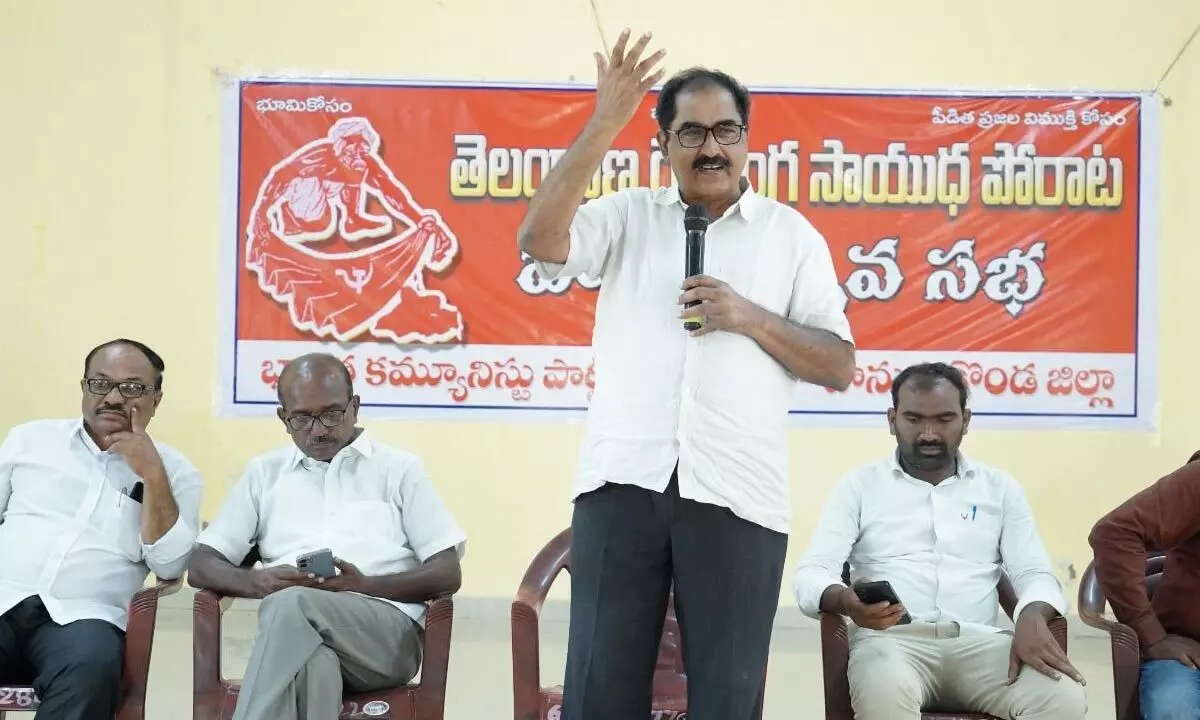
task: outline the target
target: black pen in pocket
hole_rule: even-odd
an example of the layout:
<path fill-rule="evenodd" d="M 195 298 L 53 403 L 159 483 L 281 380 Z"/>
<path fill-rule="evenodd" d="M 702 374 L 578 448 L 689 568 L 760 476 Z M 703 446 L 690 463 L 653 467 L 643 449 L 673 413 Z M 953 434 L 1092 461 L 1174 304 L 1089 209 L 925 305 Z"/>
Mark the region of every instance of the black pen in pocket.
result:
<path fill-rule="evenodd" d="M 121 491 L 121 494 L 126 496 L 135 502 L 141 504 L 143 500 L 144 490 L 144 483 L 138 480 L 131 488 L 127 488 Z"/>

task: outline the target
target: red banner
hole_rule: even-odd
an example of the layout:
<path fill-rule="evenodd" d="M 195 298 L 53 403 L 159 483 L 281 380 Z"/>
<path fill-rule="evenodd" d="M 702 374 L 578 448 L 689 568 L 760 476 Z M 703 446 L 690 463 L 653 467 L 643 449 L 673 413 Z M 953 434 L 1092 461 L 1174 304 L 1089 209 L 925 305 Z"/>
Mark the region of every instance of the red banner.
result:
<path fill-rule="evenodd" d="M 1155 237 L 1154 103 L 1140 96 L 909 95 L 763 90 L 754 92 L 747 176 L 758 193 L 796 207 L 824 234 L 848 296 L 860 367 L 853 387 L 841 394 L 799 385 L 793 415 L 824 423 L 836 416 L 875 415 L 888 406 L 891 378 L 907 364 L 936 358 L 959 364 L 975 388 L 976 414 L 1032 423 L 1146 427 L 1153 401 L 1152 277 Z M 225 410 L 245 413 L 274 403 L 273 379 L 291 356 L 321 348 L 340 354 L 355 373 L 363 404 L 386 416 L 426 416 L 432 411 L 511 417 L 535 411 L 562 414 L 585 409 L 594 380 L 589 347 L 597 283 L 587 278 L 545 281 L 518 251 L 514 235 L 529 199 L 588 118 L 594 93 L 588 88 L 480 87 L 261 79 L 236 83 L 228 99 L 225 371 L 221 379 Z M 597 169 L 587 197 L 674 181 L 656 144 L 652 94 Z"/>

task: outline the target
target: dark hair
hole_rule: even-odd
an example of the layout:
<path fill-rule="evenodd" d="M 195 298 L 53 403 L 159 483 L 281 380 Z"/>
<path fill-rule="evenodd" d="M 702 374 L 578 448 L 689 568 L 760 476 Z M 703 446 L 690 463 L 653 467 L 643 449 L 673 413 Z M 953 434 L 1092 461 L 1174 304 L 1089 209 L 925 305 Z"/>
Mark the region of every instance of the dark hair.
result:
<path fill-rule="evenodd" d="M 911 381 L 915 384 L 916 388 L 923 390 L 932 388 L 937 381 L 946 380 L 956 387 L 959 393 L 960 401 L 960 409 L 965 410 L 969 396 L 969 390 L 961 373 L 957 368 L 937 361 L 936 363 L 923 363 L 906 367 L 894 379 L 891 390 L 893 408 L 898 406 L 899 392 L 902 386 Z"/>
<path fill-rule="evenodd" d="M 327 361 L 336 366 L 345 383 L 349 395 L 353 397 L 353 381 L 349 371 L 345 364 L 332 355 L 324 353 L 312 353 L 296 358 L 288 363 L 280 373 L 276 385 L 278 402 L 283 407 L 283 388 L 285 379 L 302 367 L 309 368 Z"/>
<path fill-rule="evenodd" d="M 134 348 L 143 354 L 155 371 L 155 390 L 162 390 L 163 376 L 165 369 L 165 364 L 162 358 L 153 350 L 143 343 L 134 340 L 123 338 L 119 338 L 104 343 L 94 348 L 85 357 L 84 375 L 86 376 L 92 360 L 99 353 L 111 347 L 123 345 Z"/>
<path fill-rule="evenodd" d="M 679 94 L 712 86 L 719 86 L 730 92 L 734 99 L 743 124 L 749 126 L 750 98 L 748 90 L 739 82 L 731 76 L 718 70 L 711 70 L 701 67 L 695 67 L 681 71 L 671 77 L 663 86 L 659 93 L 655 112 L 656 120 L 663 131 L 670 130 L 677 113 L 677 99 Z"/>

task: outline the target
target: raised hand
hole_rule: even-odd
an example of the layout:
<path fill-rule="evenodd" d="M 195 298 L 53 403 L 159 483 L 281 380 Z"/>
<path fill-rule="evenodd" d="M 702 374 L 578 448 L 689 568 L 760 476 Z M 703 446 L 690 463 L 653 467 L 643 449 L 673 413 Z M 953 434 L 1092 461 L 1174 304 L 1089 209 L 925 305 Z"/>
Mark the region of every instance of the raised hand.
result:
<path fill-rule="evenodd" d="M 152 440 L 146 431 L 147 424 L 143 415 L 134 404 L 129 404 L 131 430 L 113 433 L 107 437 L 110 450 L 123 458 L 134 473 L 144 480 L 149 479 L 149 474 L 162 470 L 162 460 Z"/>
<path fill-rule="evenodd" d="M 595 52 L 598 76 L 596 105 L 593 114 L 593 121 L 615 130 L 622 128 L 629 123 L 649 89 L 663 78 L 666 69 L 653 70 L 665 55 L 665 51 L 660 49 L 648 57 L 641 59 L 651 38 L 651 33 L 644 33 L 631 48 L 626 51 L 626 46 L 630 37 L 630 30 L 624 29 L 608 57 Z"/>

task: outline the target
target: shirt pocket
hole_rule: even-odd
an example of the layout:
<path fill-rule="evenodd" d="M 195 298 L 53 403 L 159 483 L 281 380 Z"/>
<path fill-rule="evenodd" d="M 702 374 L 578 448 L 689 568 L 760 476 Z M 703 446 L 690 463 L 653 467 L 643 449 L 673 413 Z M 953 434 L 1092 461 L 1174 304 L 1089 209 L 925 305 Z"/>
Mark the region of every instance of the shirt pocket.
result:
<path fill-rule="evenodd" d="M 393 503 L 381 501 L 353 501 L 343 503 L 341 514 L 342 525 L 348 529 L 351 536 L 361 540 L 391 541 L 398 535 L 399 511 Z"/>
<path fill-rule="evenodd" d="M 959 504 L 957 520 L 961 523 L 960 534 L 960 541 L 952 543 L 958 550 L 957 554 L 966 560 L 979 563 L 992 563 L 1000 561 L 999 545 L 1003 522 L 1002 508 L 999 503 L 987 500 L 981 500 L 976 502 L 966 501 Z"/>
<path fill-rule="evenodd" d="M 108 508 L 100 525 L 101 533 L 105 539 L 118 554 L 133 562 L 141 562 L 144 557 L 140 533 L 143 505 L 110 487 L 105 487 L 99 502 Z"/>

